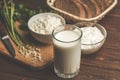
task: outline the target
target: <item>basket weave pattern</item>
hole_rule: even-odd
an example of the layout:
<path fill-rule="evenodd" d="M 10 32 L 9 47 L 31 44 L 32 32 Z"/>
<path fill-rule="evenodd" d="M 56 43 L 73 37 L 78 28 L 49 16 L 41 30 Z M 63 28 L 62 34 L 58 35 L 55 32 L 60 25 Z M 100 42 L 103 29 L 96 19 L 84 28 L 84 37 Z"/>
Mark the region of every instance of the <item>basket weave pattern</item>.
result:
<path fill-rule="evenodd" d="M 117 0 L 47 0 L 47 4 L 53 9 L 60 13 L 60 15 L 62 15 L 67 21 L 74 22 L 81 22 L 79 21 L 86 22 L 97 22 L 103 18 L 108 12 L 114 8 L 117 3 Z"/>

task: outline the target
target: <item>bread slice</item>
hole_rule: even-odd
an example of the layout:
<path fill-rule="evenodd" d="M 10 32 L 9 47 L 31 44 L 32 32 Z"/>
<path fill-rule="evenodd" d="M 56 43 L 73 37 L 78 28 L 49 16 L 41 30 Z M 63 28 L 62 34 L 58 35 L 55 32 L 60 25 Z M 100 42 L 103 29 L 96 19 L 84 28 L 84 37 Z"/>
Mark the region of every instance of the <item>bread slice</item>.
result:
<path fill-rule="evenodd" d="M 94 0 L 97 2 L 101 5 L 101 7 L 102 13 L 107 7 L 105 0 Z"/>
<path fill-rule="evenodd" d="M 72 0 L 56 0 L 54 4 L 55 7 L 62 10 L 77 16 L 79 16 L 80 12 L 78 7 L 75 3 L 74 4 Z M 71 5 L 70 6 L 70 4 L 71 4 Z"/>
<path fill-rule="evenodd" d="M 112 4 L 113 0 L 105 0 L 105 2 L 108 8 L 111 4 Z"/>
<path fill-rule="evenodd" d="M 92 12 L 92 15 L 95 16 L 96 14 L 96 9 L 93 3 L 89 0 L 80 0 L 83 2 L 89 7 Z"/>
<path fill-rule="evenodd" d="M 84 6 L 80 4 L 78 0 L 73 0 L 73 1 L 77 6 L 79 8 L 80 14 L 79 16 L 82 18 L 86 18 L 87 15 L 84 7 L 82 7 Z"/>
<path fill-rule="evenodd" d="M 83 5 L 83 6 L 85 9 L 87 14 L 87 18 L 92 18 L 93 16 L 93 12 L 90 8 L 86 3 L 84 0 L 78 0 L 81 5 Z"/>
<path fill-rule="evenodd" d="M 99 15 L 102 11 L 99 3 L 94 0 L 90 0 L 93 4 L 95 8 L 96 12 L 96 15 L 95 16 Z"/>

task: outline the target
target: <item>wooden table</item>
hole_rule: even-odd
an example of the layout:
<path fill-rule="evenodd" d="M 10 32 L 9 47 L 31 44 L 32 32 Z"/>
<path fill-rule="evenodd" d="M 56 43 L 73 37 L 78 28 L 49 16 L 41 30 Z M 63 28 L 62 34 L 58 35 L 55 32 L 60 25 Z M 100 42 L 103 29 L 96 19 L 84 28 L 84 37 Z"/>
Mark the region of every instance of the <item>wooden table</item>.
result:
<path fill-rule="evenodd" d="M 104 26 L 106 29 L 108 33 L 107 40 L 106 40 L 104 45 L 103 46 L 97 53 L 93 55 L 85 56 L 82 55 L 81 66 L 79 75 L 72 79 L 67 79 L 70 80 L 120 80 L 120 0 L 118 4 L 118 5 L 107 15 L 100 21 L 100 24 Z M 36 70 L 36 71 L 31 69 L 26 66 L 19 63 L 1 54 L 0 55 L 0 80 L 63 80 L 65 79 L 58 78 L 55 74 L 53 68 L 53 64 L 51 64 L 47 67 L 41 70 Z M 25 1 L 23 0 L 22 0 L 20 1 Z"/>

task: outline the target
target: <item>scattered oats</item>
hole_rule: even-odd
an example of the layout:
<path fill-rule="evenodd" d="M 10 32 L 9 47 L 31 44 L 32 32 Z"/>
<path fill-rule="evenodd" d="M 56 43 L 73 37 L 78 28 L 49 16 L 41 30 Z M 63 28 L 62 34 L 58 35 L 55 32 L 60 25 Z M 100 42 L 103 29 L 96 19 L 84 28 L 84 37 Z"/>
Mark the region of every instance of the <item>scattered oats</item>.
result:
<path fill-rule="evenodd" d="M 19 46 L 19 52 L 22 56 L 26 58 L 30 58 L 32 62 L 38 61 L 42 62 L 41 51 L 41 49 L 36 47 L 33 45 L 25 45 L 23 46 Z"/>

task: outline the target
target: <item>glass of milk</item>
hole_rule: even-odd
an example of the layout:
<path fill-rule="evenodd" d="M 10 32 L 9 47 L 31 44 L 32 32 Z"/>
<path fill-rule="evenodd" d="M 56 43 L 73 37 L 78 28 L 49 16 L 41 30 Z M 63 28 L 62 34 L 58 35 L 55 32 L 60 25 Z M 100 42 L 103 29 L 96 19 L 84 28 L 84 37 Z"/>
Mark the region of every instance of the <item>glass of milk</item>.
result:
<path fill-rule="evenodd" d="M 67 25 L 62 25 L 54 29 L 52 33 L 53 40 L 54 58 L 54 70 L 57 75 L 58 76 L 64 78 L 71 78 L 75 76 L 79 73 L 80 66 L 81 56 L 81 39 L 82 33 L 80 29 L 80 28 L 77 27 L 73 25 L 65 24 Z"/>

